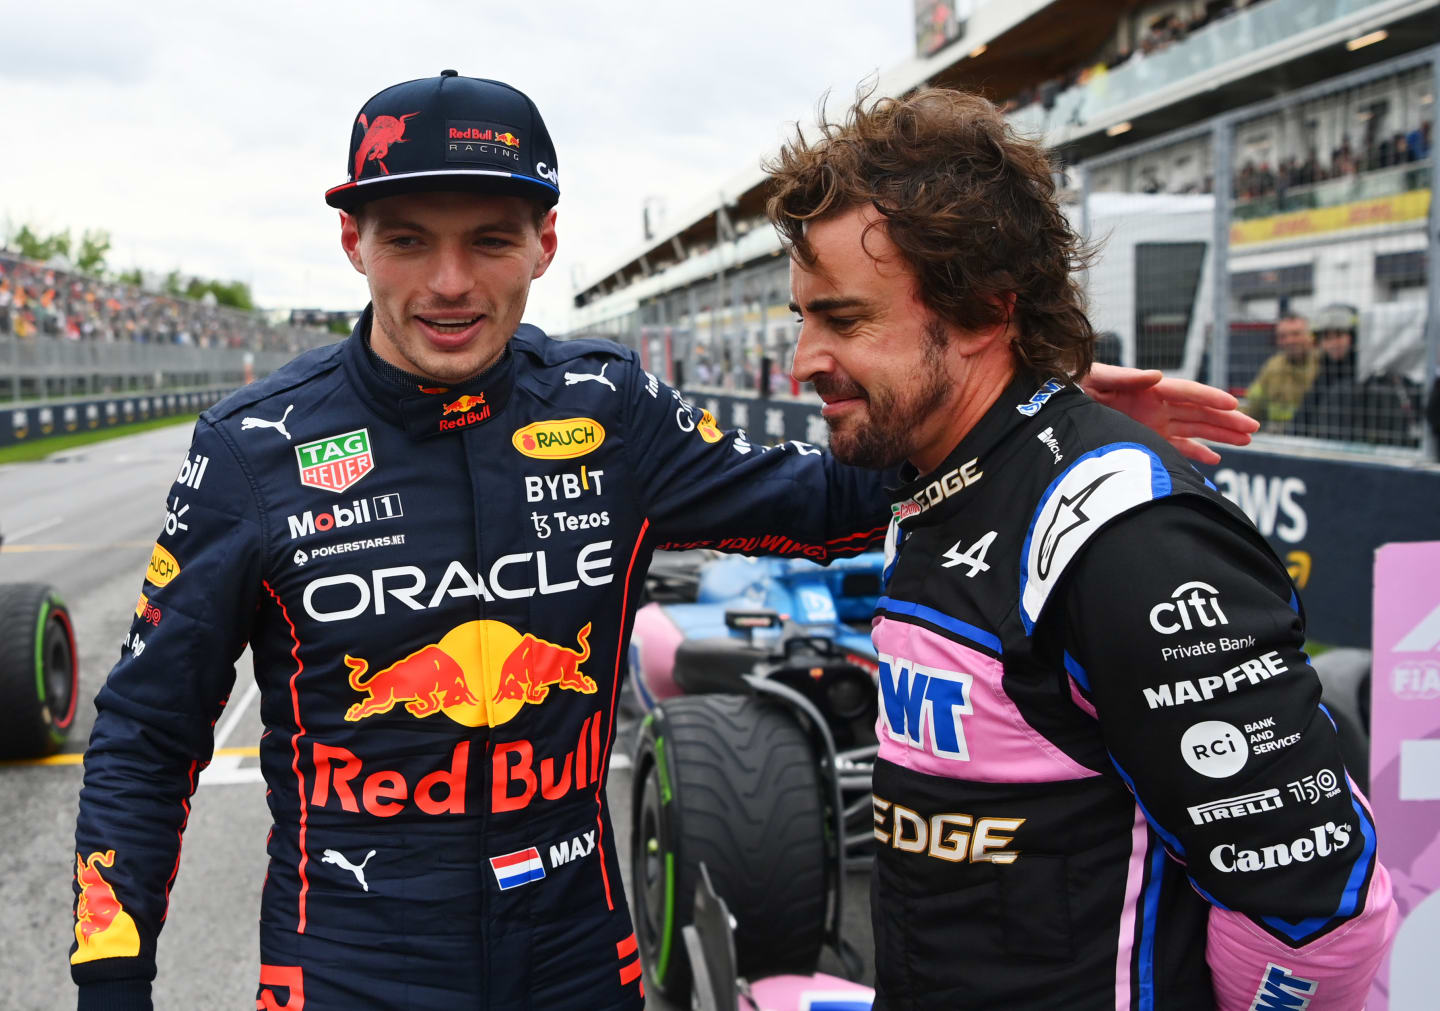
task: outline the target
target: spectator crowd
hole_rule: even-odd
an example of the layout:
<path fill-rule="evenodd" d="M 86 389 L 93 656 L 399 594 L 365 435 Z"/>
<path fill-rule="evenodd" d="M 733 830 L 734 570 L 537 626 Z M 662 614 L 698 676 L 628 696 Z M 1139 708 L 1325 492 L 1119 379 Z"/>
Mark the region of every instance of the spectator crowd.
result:
<path fill-rule="evenodd" d="M 77 341 L 152 343 L 272 351 L 297 352 L 334 338 L 295 328 L 273 326 L 259 314 L 166 294 L 149 293 L 134 285 L 107 280 L 28 261 L 0 251 L 0 339 L 60 339 Z"/>
<path fill-rule="evenodd" d="M 1339 441 L 1356 441 L 1381 445 L 1417 445 L 1421 414 L 1421 390 L 1402 376 L 1388 373 L 1362 377 L 1357 370 L 1358 313 L 1350 306 L 1332 303 L 1309 317 L 1296 313 L 1285 313 L 1275 326 L 1276 352 L 1264 363 L 1246 393 L 1242 408 L 1260 423 L 1264 432 Z"/>
<path fill-rule="evenodd" d="M 1350 177 L 1365 172 L 1422 161 L 1430 157 L 1432 123 L 1428 119 L 1408 132 L 1395 132 L 1387 139 L 1377 139 L 1358 152 L 1353 150 L 1348 136 L 1332 151 L 1328 165 L 1322 162 L 1312 147 L 1303 160 L 1293 156 L 1285 159 L 1275 169 L 1266 161 L 1257 166 L 1253 161 L 1246 161 L 1235 177 L 1235 195 L 1239 200 L 1256 199 L 1276 195 L 1283 201 L 1289 190 L 1330 180 Z"/>

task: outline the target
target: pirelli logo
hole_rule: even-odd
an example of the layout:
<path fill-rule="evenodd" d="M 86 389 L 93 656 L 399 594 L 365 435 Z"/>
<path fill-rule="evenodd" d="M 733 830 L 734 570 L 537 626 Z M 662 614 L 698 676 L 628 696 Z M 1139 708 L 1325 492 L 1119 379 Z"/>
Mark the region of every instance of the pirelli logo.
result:
<path fill-rule="evenodd" d="M 1192 806 L 1187 809 L 1195 825 L 1203 825 L 1222 820 L 1231 820 L 1275 810 L 1283 807 L 1283 800 L 1278 789 L 1267 789 L 1261 791 Z"/>

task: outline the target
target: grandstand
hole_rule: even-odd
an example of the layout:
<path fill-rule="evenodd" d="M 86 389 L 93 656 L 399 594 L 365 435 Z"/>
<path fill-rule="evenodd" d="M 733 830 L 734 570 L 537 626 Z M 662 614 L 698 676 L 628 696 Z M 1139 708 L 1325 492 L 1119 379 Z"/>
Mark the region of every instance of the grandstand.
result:
<path fill-rule="evenodd" d="M 263 315 L 215 305 L 213 296 L 200 301 L 143 290 L 135 286 L 79 273 L 62 266 L 36 263 L 0 249 L 0 401 L 41 400 L 141 391 L 235 387 L 275 369 L 302 350 L 333 341 L 334 337 L 314 328 L 272 325 Z"/>
<path fill-rule="evenodd" d="M 1415 461 L 1434 458 L 1435 437 L 1425 422 L 1423 396 L 1436 374 L 1436 306 L 1433 131 L 1438 0 L 1138 0 L 1100 5 L 1076 0 L 952 3 L 916 0 L 916 56 L 879 76 L 878 93 L 897 96 L 931 84 L 978 90 L 1002 107 L 1014 127 L 1050 147 L 1074 223 L 1104 247 L 1088 281 L 1093 315 L 1123 362 L 1206 379 L 1243 395 L 1271 353 L 1276 322 L 1283 313 L 1313 314 L 1335 302 L 1351 307 L 1357 320 L 1352 383 L 1362 390 L 1345 402 L 1344 423 L 1292 427 L 1267 423 L 1263 440 L 1288 452 L 1324 443 L 1326 450 Z M 714 394 L 716 406 L 751 417 L 750 396 L 770 396 L 769 418 L 806 398 L 784 375 L 797 333 L 788 302 L 788 264 L 762 214 L 766 181 L 757 161 L 577 290 L 571 334 L 606 335 L 638 349 L 651 370 L 688 389 Z M 1168 240 L 1143 225 L 1158 214 L 1177 231 Z M 824 435 L 797 416 L 787 436 Z"/>

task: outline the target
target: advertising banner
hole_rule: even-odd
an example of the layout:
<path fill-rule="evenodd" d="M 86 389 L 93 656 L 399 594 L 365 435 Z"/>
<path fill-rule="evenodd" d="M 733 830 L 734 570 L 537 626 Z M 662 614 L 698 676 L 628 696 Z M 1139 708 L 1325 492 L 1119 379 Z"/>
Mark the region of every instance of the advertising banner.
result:
<path fill-rule="evenodd" d="M 1389 958 L 1377 976 L 1367 1007 L 1373 1011 L 1389 1008 L 1395 1011 L 1435 1007 L 1440 989 L 1440 961 L 1435 954 L 1440 933 L 1440 540 L 1422 543 L 1392 543 L 1381 547 L 1375 556 L 1371 732 L 1371 785 L 1369 795 L 1379 834 L 1379 858 L 1389 870 L 1402 922 Z"/>

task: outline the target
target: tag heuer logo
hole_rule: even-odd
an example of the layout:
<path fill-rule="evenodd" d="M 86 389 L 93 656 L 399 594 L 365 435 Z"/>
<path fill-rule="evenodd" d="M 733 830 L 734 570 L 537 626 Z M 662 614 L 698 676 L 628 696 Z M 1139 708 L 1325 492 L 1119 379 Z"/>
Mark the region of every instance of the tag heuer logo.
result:
<path fill-rule="evenodd" d="M 300 480 L 302 485 L 337 493 L 349 488 L 374 469 L 375 465 L 371 452 L 367 429 L 361 429 L 297 446 L 295 450 L 299 466 Z"/>

